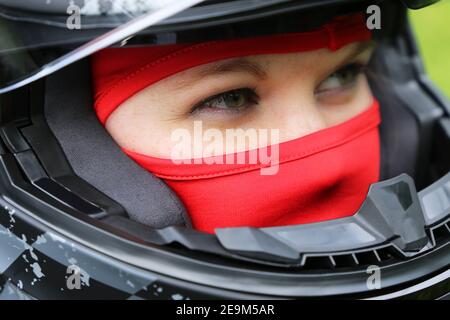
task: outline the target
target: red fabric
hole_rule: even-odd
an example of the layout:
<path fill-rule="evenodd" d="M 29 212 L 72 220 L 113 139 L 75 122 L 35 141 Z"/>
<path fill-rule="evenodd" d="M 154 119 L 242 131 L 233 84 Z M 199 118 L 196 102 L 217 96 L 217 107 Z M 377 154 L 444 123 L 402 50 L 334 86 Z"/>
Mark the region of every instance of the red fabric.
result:
<path fill-rule="evenodd" d="M 256 227 L 278 226 L 316 222 L 353 215 L 361 205 L 370 185 L 379 179 L 379 140 L 378 127 L 380 119 L 378 102 L 374 101 L 372 105 L 365 111 L 344 123 L 322 130 L 300 138 L 279 144 L 279 169 L 276 175 L 261 175 L 260 168 L 266 166 L 259 161 L 255 164 L 226 164 L 225 155 L 221 157 L 224 164 L 207 164 L 213 162 L 205 160 L 203 164 L 175 164 L 169 159 L 163 159 L 146 156 L 124 149 L 125 153 L 147 170 L 162 178 L 178 195 L 184 203 L 193 223 L 195 229 L 212 233 L 215 228 L 247 226 Z M 249 151 L 245 151 L 245 159 L 249 158 Z M 238 153 L 233 156 L 238 160 Z"/>
<path fill-rule="evenodd" d="M 371 33 L 366 27 L 364 14 L 355 14 L 350 16 L 338 17 L 319 29 L 310 32 L 281 34 L 234 40 L 205 42 L 191 45 L 175 45 L 122 48 L 109 48 L 94 54 L 91 61 L 95 96 L 95 102 L 94 107 L 100 121 L 104 124 L 111 113 L 122 103 L 133 95 L 152 84 L 174 74 L 195 66 L 225 59 L 253 55 L 299 52 L 327 48 L 334 51 L 352 42 L 367 40 L 371 38 Z"/>

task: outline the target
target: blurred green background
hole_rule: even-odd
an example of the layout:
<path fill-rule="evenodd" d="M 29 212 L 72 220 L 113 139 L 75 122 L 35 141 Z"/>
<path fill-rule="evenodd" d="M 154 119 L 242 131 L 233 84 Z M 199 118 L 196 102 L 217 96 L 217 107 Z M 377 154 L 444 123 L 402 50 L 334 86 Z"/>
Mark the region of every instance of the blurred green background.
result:
<path fill-rule="evenodd" d="M 448 97 L 450 98 L 450 0 L 441 0 L 440 2 L 429 7 L 416 11 L 410 10 L 410 16 L 414 30 L 417 36 L 420 50 L 424 59 L 426 69 L 429 75 Z"/>

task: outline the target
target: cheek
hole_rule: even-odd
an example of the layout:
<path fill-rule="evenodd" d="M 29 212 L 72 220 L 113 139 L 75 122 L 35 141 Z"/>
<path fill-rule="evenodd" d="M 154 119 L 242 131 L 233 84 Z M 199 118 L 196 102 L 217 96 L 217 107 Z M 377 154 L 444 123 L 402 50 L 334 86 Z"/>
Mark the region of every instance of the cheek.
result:
<path fill-rule="evenodd" d="M 132 101 L 127 101 L 113 112 L 108 119 L 105 125 L 106 129 L 118 145 L 132 151 L 139 153 L 157 157 L 166 158 L 170 157 L 170 151 L 173 143 L 171 140 L 171 133 L 179 127 L 175 121 L 169 121 L 163 117 L 165 115 L 156 108 L 142 108 L 139 103 Z"/>
<path fill-rule="evenodd" d="M 259 120 L 257 126 L 263 128 L 278 129 L 279 131 L 280 142 L 282 142 L 298 138 L 319 130 L 325 128 L 325 124 L 322 116 L 315 105 L 313 101 L 309 101 L 310 99 L 293 98 L 289 99 L 285 96 L 284 98 L 277 101 L 273 101 L 274 103 L 266 107 L 264 114 Z"/>

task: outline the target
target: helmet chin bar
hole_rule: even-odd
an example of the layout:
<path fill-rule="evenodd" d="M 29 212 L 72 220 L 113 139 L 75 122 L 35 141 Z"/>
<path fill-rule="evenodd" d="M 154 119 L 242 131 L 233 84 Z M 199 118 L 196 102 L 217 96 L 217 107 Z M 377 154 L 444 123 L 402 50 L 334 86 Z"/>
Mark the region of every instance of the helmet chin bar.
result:
<path fill-rule="evenodd" d="M 420 135 L 412 168 L 404 174 L 391 167 L 384 180 L 371 186 L 366 199 L 357 214 L 347 218 L 304 225 L 264 228 L 233 228 L 217 229 L 215 235 L 204 234 L 185 227 L 173 226 L 157 229 L 130 220 L 123 206 L 77 176 L 45 122 L 42 105 L 46 82 L 40 81 L 1 97 L 0 202 L 0 246 L 13 261 L 23 253 L 14 247 L 23 248 L 23 240 L 41 255 L 62 265 L 68 264 L 57 245 L 69 252 L 75 246 L 80 260 L 92 261 L 102 272 L 91 271 L 94 279 L 126 292 L 132 290 L 122 284 L 112 283 L 111 278 L 117 278 L 120 270 L 126 270 L 127 276 L 140 285 L 156 282 L 190 292 L 190 298 L 201 292 L 201 296 L 256 298 L 261 296 L 308 297 L 341 295 L 367 297 L 386 292 L 366 292 L 367 266 L 378 265 L 383 271 L 383 289 L 388 290 L 438 274 L 447 269 L 450 255 L 450 116 L 448 103 L 431 85 L 423 72 L 418 54 L 406 29 L 396 43 L 381 43 L 387 58 L 399 68 L 388 75 L 391 80 L 385 84 L 395 98 L 403 97 L 403 103 L 415 117 Z M 0 273 L 15 280 L 18 266 L 0 262 Z M 374 68 L 383 74 L 385 65 L 380 57 Z M 417 193 L 415 184 L 426 187 Z M 2 231 L 10 233 L 6 240 Z M 54 294 L 61 294 L 58 286 Z M 244 279 L 253 279 L 253 285 Z M 27 290 L 37 290 L 30 286 Z"/>
<path fill-rule="evenodd" d="M 450 234 L 450 195 L 448 191 L 450 187 L 450 173 L 426 189 L 418 193 L 416 192 L 413 179 L 405 174 L 372 185 L 365 200 L 358 213 L 351 217 L 317 223 L 283 227 L 261 228 L 231 228 L 217 229 L 216 234 L 221 244 L 227 249 L 243 255 L 261 259 L 282 261 L 301 266 L 308 266 L 308 263 L 319 263 L 324 267 L 332 268 L 347 264 L 354 265 L 362 264 L 359 257 L 376 264 L 386 259 L 386 253 L 405 258 L 413 256 L 436 246 L 439 238 L 443 236 L 449 238 Z"/>

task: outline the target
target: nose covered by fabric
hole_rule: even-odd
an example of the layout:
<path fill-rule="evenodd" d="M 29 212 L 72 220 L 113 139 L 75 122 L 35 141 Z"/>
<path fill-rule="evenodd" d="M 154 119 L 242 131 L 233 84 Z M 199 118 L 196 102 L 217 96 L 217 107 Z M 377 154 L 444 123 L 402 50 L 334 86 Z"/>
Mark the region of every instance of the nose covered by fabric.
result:
<path fill-rule="evenodd" d="M 125 153 L 143 167 L 165 181 L 178 195 L 185 205 L 195 229 L 211 233 L 217 228 L 246 226 L 257 227 L 277 226 L 316 222 L 353 215 L 362 203 L 370 185 L 379 180 L 380 152 L 378 126 L 380 122 L 379 103 L 375 99 L 372 105 L 360 114 L 341 124 L 277 145 L 280 154 L 270 165 L 278 167 L 275 174 L 262 175 L 260 170 L 268 164 L 258 157 L 256 163 L 231 163 L 217 159 L 210 161 L 176 163 L 170 159 L 157 158 L 123 149 Z M 95 95 L 95 110 L 100 121 L 104 124 L 111 113 L 126 100 L 143 89 L 169 76 L 192 67 L 229 58 L 261 54 L 269 54 L 308 51 L 324 48 L 336 50 L 350 43 L 371 39 L 371 34 L 366 27 L 362 13 L 338 18 L 321 28 L 310 32 L 282 34 L 247 39 L 205 42 L 197 44 L 134 48 L 114 48 L 103 50 L 92 57 L 92 67 Z M 249 150 L 231 155 L 236 159 L 241 156 L 249 160 L 249 153 L 256 150 Z"/>
<path fill-rule="evenodd" d="M 278 144 L 278 157 L 268 164 L 265 158 L 258 157 L 256 163 L 249 161 L 243 164 L 227 162 L 226 155 L 221 159 L 203 159 L 203 163 L 195 164 L 184 163 L 176 164 L 171 160 L 154 158 L 123 149 L 129 156 L 146 169 L 164 180 L 178 195 L 186 207 L 194 227 L 199 230 L 213 233 L 215 228 L 247 226 L 258 227 L 277 226 L 316 222 L 349 216 L 355 213 L 365 197 L 371 183 L 376 182 L 379 178 L 379 137 L 377 128 L 380 122 L 379 107 L 375 100 L 366 111 L 343 123 L 300 138 Z M 251 150 L 242 156 L 237 153 L 231 156 L 235 159 L 250 159 Z M 274 174 L 262 174 L 261 169 L 269 167 L 276 169 Z M 255 155 L 265 154 L 258 149 Z"/>

